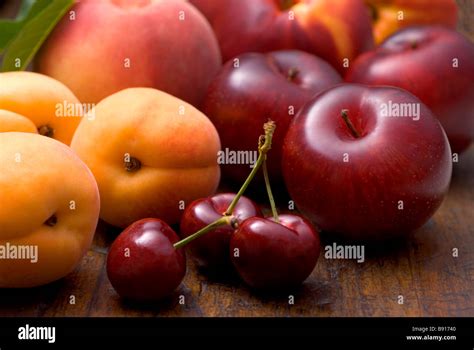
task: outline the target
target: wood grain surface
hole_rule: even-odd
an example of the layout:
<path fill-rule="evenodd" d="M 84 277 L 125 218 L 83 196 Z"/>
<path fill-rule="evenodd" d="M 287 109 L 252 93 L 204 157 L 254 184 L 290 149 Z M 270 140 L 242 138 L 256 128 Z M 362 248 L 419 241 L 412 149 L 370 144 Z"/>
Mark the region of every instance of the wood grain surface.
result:
<path fill-rule="evenodd" d="M 188 258 L 188 273 L 183 283 L 173 296 L 158 304 L 143 305 L 123 302 L 114 291 L 107 278 L 105 264 L 108 247 L 119 232 L 103 223 L 99 224 L 93 245 L 74 273 L 59 281 L 40 288 L 0 290 L 0 316 L 474 316 L 474 146 L 454 164 L 454 172 L 449 194 L 438 212 L 426 225 L 406 239 L 375 246 L 366 246 L 366 261 L 360 264 L 352 260 L 326 260 L 322 255 L 316 268 L 303 286 L 291 293 L 294 298 L 294 304 L 289 303 L 290 294 L 279 295 L 257 294 L 248 289 L 231 273 L 224 276 L 209 276 L 198 271 Z M 459 29 L 474 39 L 474 2 L 470 0 L 458 0 L 462 10 Z M 458 257 L 452 256 L 455 247 L 458 251 Z M 179 296 L 184 296 L 184 304 L 179 303 Z M 324 244 L 332 243 L 325 237 Z"/>

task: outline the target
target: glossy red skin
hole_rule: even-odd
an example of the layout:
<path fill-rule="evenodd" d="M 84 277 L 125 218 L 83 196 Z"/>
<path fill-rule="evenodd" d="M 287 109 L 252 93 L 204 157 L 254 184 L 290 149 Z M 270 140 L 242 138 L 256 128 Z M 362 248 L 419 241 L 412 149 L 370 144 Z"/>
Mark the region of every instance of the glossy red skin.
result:
<path fill-rule="evenodd" d="M 225 225 L 207 233 L 188 244 L 187 250 L 191 252 L 200 266 L 213 269 L 227 268 L 230 264 L 229 255 L 229 244 L 231 237 L 235 230 L 231 225 Z M 235 193 L 221 193 L 210 197 L 196 200 L 187 207 L 181 220 L 180 231 L 182 238 L 189 236 L 204 227 L 222 217 L 235 196 Z M 233 216 L 238 224 L 249 217 L 262 216 L 260 208 L 251 200 L 243 196 L 239 200 L 233 212 Z"/>
<path fill-rule="evenodd" d="M 113 287 L 121 297 L 138 301 L 151 301 L 158 300 L 170 295 L 180 284 L 186 272 L 186 261 L 183 249 L 176 249 L 172 246 L 180 239 L 176 234 L 164 221 L 157 219 L 150 218 L 137 221 L 125 229 L 112 244 L 107 259 L 107 271 L 108 277 Z M 125 248 L 129 248 L 130 256 L 125 257 Z"/>
<path fill-rule="evenodd" d="M 282 10 L 279 5 L 280 0 L 191 0 L 190 2 L 202 12 L 212 25 L 220 46 L 224 62 L 246 52 L 266 52 L 278 50 L 302 50 L 323 58 L 340 72 L 345 70 L 342 63 L 344 58 L 353 59 L 361 53 L 371 49 L 374 45 L 369 11 L 361 0 L 295 0 L 296 5 L 286 10 Z M 290 20 L 289 11 L 293 11 L 294 19 Z"/>
<path fill-rule="evenodd" d="M 390 87 L 371 87 L 355 84 L 347 84 L 325 91 L 304 107 L 293 122 L 286 136 L 283 153 L 283 168 L 286 185 L 298 208 L 323 230 L 338 234 L 353 240 L 382 240 L 402 235 L 423 225 L 437 210 L 448 190 L 452 170 L 451 153 L 447 138 L 440 124 L 426 106 L 421 104 L 419 121 L 404 117 L 385 117 L 381 115 L 380 103 L 386 103 L 390 100 L 399 103 L 421 103 L 416 97 L 401 89 Z M 361 138 L 355 140 L 340 115 L 342 109 L 348 109 L 353 124 L 362 134 Z M 398 210 L 398 200 L 403 200 L 404 210 Z M 349 153 L 349 162 L 343 162 L 344 153 Z"/>
<path fill-rule="evenodd" d="M 231 238 L 230 245 L 230 254 L 232 262 L 238 273 L 245 283 L 255 289 L 286 289 L 300 285 L 313 271 L 320 253 L 320 244 L 319 233 L 309 221 L 300 216 L 287 214 L 279 215 L 280 223 L 276 223 L 273 218 L 259 218 L 255 217 L 245 220 Z M 235 249 L 238 249 L 239 257 L 234 256 Z"/>
<path fill-rule="evenodd" d="M 459 153 L 467 149 L 474 137 L 474 44 L 460 34 L 453 30 L 442 27 L 425 26 L 408 28 L 397 33 L 390 37 L 379 47 L 375 50 L 362 55 L 353 63 L 346 77 L 347 81 L 375 85 L 392 85 L 408 90 L 422 100 L 440 120 L 448 136 L 453 152 Z M 459 58 L 459 68 L 452 68 L 452 59 Z M 418 43 L 415 49 L 411 47 L 414 42 Z"/>
<path fill-rule="evenodd" d="M 262 125 L 270 118 L 276 123 L 277 127 L 273 138 L 272 149 L 268 155 L 268 168 L 272 182 L 283 182 L 281 171 L 281 150 L 285 134 L 291 121 L 298 110 L 317 93 L 342 82 L 340 75 L 326 62 L 310 54 L 299 51 L 278 51 L 267 54 L 250 53 L 239 56 L 239 68 L 234 68 L 234 62 L 229 60 L 210 85 L 203 108 L 204 112 L 212 121 L 216 127 L 221 138 L 222 149 L 228 148 L 237 151 L 257 151 L 257 139 L 263 132 Z M 233 164 L 222 165 L 223 177 L 239 184 L 243 183 L 251 170 L 248 164 L 239 165 Z M 288 72 L 295 67 L 299 72 L 293 81 L 288 80 Z M 294 115 L 289 115 L 289 106 L 294 106 Z M 260 177 L 261 184 L 264 177 Z"/>

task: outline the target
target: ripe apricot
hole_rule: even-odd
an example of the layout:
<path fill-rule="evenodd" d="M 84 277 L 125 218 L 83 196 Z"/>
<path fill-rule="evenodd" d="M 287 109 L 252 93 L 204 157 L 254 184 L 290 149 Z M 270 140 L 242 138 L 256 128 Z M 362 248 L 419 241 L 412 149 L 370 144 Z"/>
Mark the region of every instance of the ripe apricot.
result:
<path fill-rule="evenodd" d="M 77 130 L 71 144 L 73 149 L 89 167 L 97 180 L 101 197 L 101 218 L 112 225 L 125 227 L 137 220 L 149 217 L 157 217 L 171 224 L 178 222 L 185 205 L 198 198 L 207 196 L 215 192 L 220 178 L 220 169 L 217 163 L 217 154 L 220 149 L 220 141 L 216 129 L 207 117 L 191 105 L 169 94 L 150 88 L 130 88 L 111 95 L 97 104 L 93 111 L 95 118 L 84 118 Z"/>
<path fill-rule="evenodd" d="M 29 72 L 6 72 L 0 74 L 0 109 L 5 110 L 19 114 L 31 120 L 40 134 L 51 137 L 64 143 L 69 145 L 75 130 L 80 122 L 82 114 L 82 105 L 70 90 L 62 83 L 52 78 L 37 73 Z"/>
<path fill-rule="evenodd" d="M 6 110 L 0 109 L 0 132 L 8 132 L 15 131 L 22 132 L 37 133 L 37 129 L 35 125 L 32 121 L 25 117 L 19 114 L 12 112 Z"/>
<path fill-rule="evenodd" d="M 55 140 L 35 134 L 19 132 L 6 132 L 0 134 L 0 287 L 30 287 L 42 285 L 63 277 L 72 271 L 89 248 L 98 220 L 100 203 L 97 185 L 93 176 L 88 168 L 70 148 Z"/>

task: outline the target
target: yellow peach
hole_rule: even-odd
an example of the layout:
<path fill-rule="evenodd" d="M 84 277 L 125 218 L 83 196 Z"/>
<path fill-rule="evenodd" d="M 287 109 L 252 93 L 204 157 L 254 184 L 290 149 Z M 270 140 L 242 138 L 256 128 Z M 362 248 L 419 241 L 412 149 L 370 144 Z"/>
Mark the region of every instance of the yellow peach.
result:
<path fill-rule="evenodd" d="M 94 177 L 88 168 L 70 148 L 55 140 L 35 134 L 19 132 L 6 132 L 0 134 L 0 287 L 32 287 L 42 285 L 60 279 L 72 271 L 89 248 L 97 225 L 100 206 L 98 189 Z"/>
<path fill-rule="evenodd" d="M 100 216 L 105 221 L 115 226 L 124 227 L 139 219 L 149 217 L 158 217 L 172 224 L 177 223 L 181 215 L 183 206 L 198 198 L 207 196 L 215 192 L 220 178 L 220 169 L 217 163 L 217 155 L 220 148 L 220 142 L 216 129 L 206 116 L 189 104 L 169 94 L 150 88 L 129 88 L 116 93 L 101 101 L 91 112 L 93 118 L 84 118 L 77 130 L 72 141 L 71 146 L 90 168 L 98 183 L 102 203 Z"/>
<path fill-rule="evenodd" d="M 36 73 L 30 72 L 6 72 L 0 74 L 0 109 L 5 110 L 19 114 L 29 119 L 35 124 L 38 131 L 41 135 L 48 136 L 69 145 L 75 130 L 80 122 L 82 114 L 82 105 L 74 95 L 64 84 L 50 77 Z"/>

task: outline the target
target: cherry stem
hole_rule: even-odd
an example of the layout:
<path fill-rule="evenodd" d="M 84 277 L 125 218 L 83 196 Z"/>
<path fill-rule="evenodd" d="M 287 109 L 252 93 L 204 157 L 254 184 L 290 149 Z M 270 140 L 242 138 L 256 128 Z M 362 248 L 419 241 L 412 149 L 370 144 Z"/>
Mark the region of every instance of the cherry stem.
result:
<path fill-rule="evenodd" d="M 341 111 L 341 115 L 347 126 L 355 138 L 360 138 L 360 134 L 356 129 L 352 122 L 349 118 L 348 113 L 349 112 L 346 108 Z"/>
<path fill-rule="evenodd" d="M 265 135 L 260 137 L 258 143 L 258 147 L 259 155 L 257 160 L 251 172 L 229 206 L 226 211 L 224 215 L 231 215 L 240 198 L 244 193 L 266 159 L 266 155 L 271 148 L 273 134 L 276 127 L 275 123 L 270 120 L 264 124 Z"/>
<path fill-rule="evenodd" d="M 251 172 L 238 192 L 222 217 L 189 236 L 173 244 L 174 248 L 178 249 L 184 246 L 210 231 L 225 225 L 232 225 L 232 219 L 233 221 L 232 213 L 239 200 L 255 176 L 259 169 L 265 161 L 267 152 L 271 149 L 272 138 L 276 126 L 273 121 L 269 120 L 264 126 L 265 135 L 260 136 L 258 145 L 259 156 Z"/>
<path fill-rule="evenodd" d="M 263 173 L 267 192 L 272 212 L 274 220 L 274 221 L 278 223 L 279 221 L 278 213 L 276 207 L 275 202 L 271 188 L 268 172 L 266 160 L 266 158 L 263 163 Z"/>
<path fill-rule="evenodd" d="M 175 249 L 178 249 L 186 245 L 196 239 L 200 237 L 208 232 L 221 226 L 227 225 L 231 223 L 231 217 L 226 215 L 220 218 L 206 226 L 198 231 L 187 237 L 177 242 L 173 245 Z"/>

